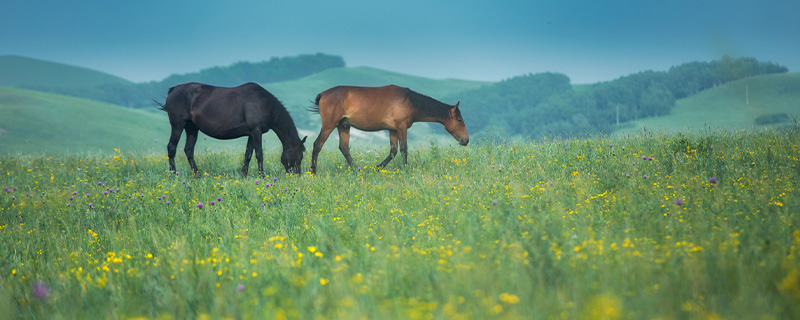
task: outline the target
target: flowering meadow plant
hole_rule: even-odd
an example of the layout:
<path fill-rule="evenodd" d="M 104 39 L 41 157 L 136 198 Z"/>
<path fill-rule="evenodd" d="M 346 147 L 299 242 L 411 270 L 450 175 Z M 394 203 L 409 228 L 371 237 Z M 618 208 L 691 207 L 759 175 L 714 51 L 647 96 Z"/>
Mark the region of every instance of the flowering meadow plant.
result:
<path fill-rule="evenodd" d="M 320 174 L 283 175 L 280 163 L 265 161 L 265 176 L 243 177 L 225 167 L 240 160 L 238 154 L 203 153 L 204 175 L 167 172 L 165 155 L 133 154 L 50 156 L 0 156 L 0 251 L 0 305 L 11 318 L 307 319 L 326 318 L 415 319 L 564 319 L 716 319 L 800 319 L 800 140 L 795 132 L 713 132 L 700 136 L 651 133 L 629 138 L 594 137 L 574 139 L 551 136 L 541 141 L 472 144 L 468 147 L 420 147 L 409 151 L 415 165 L 375 168 L 383 153 L 353 151 L 362 168 L 347 168 L 337 150 L 322 151 Z"/>

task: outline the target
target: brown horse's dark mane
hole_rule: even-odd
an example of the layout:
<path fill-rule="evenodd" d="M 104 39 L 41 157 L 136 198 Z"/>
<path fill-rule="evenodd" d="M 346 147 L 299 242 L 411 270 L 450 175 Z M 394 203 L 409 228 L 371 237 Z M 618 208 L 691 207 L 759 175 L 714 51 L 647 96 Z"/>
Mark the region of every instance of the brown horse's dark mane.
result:
<path fill-rule="evenodd" d="M 423 115 L 443 119 L 448 119 L 451 117 L 450 110 L 452 106 L 441 102 L 428 96 L 419 93 L 407 88 L 401 88 L 405 93 L 404 102 L 407 98 L 410 101 L 412 108 L 422 112 Z"/>

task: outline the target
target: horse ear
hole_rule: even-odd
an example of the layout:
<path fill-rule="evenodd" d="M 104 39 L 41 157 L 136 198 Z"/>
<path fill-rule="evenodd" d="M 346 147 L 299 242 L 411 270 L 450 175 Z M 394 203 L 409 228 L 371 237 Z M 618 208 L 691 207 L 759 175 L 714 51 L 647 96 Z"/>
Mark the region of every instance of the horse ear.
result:
<path fill-rule="evenodd" d="M 460 101 L 458 101 L 454 106 L 454 110 L 457 110 L 460 104 Z"/>
<path fill-rule="evenodd" d="M 307 138 L 307 136 L 306 136 L 301 140 L 301 145 L 303 142 L 304 144 Z"/>

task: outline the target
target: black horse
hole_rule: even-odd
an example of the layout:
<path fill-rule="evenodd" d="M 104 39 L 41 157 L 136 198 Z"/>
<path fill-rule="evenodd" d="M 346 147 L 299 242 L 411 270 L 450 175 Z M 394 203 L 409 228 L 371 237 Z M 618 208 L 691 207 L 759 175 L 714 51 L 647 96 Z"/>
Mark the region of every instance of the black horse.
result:
<path fill-rule="evenodd" d="M 288 112 L 278 99 L 262 87 L 254 83 L 247 83 L 234 88 L 218 87 L 193 82 L 183 84 L 170 88 L 164 105 L 159 104 L 158 108 L 167 112 L 171 126 L 171 134 L 167 147 L 170 169 L 175 172 L 175 163 L 174 159 L 181 132 L 185 129 L 187 136 L 184 151 L 193 171 L 197 174 L 198 170 L 193 158 L 195 145 L 199 131 L 218 139 L 232 139 L 244 136 L 249 136 L 242 169 L 242 174 L 246 176 L 253 150 L 255 149 L 259 173 L 263 174 L 262 134 L 272 129 L 281 141 L 283 148 L 281 161 L 287 172 L 300 174 L 306 137 L 300 139 L 294 122 Z"/>

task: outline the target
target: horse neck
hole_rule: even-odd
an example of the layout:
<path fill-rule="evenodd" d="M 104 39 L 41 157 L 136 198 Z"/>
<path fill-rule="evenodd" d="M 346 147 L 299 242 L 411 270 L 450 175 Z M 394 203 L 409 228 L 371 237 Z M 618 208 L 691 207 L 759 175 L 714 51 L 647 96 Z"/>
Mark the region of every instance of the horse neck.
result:
<path fill-rule="evenodd" d="M 413 122 L 437 122 L 443 124 L 447 119 L 427 114 L 419 110 L 416 110 L 413 118 Z"/>
<path fill-rule="evenodd" d="M 292 147 L 297 146 L 300 142 L 299 135 L 295 125 L 293 121 L 287 113 L 286 116 L 289 119 L 281 119 L 281 121 L 276 121 L 273 127 L 273 130 L 278 137 L 282 144 L 284 149 L 288 147 Z"/>

